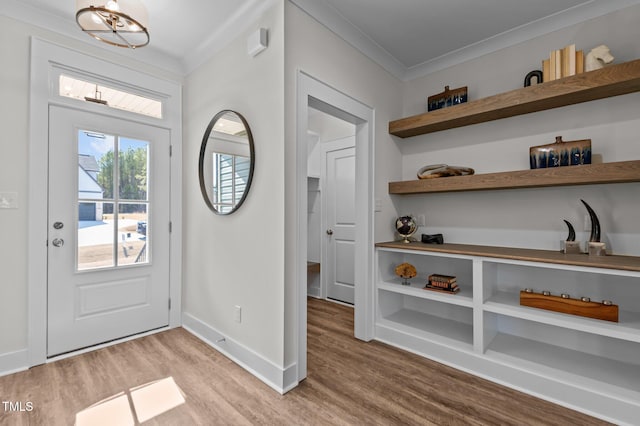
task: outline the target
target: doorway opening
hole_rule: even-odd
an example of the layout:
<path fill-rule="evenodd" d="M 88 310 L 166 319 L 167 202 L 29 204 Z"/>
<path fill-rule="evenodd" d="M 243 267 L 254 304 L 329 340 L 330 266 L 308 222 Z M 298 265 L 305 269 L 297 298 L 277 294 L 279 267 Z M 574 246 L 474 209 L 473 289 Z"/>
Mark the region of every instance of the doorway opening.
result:
<path fill-rule="evenodd" d="M 308 245 L 307 258 L 309 267 L 307 275 L 308 296 L 354 305 L 355 207 L 355 125 L 310 106 L 308 112 L 308 163 L 307 172 L 308 206 Z"/>
<path fill-rule="evenodd" d="M 352 245 L 352 259 L 347 259 L 353 266 L 352 272 L 341 273 L 339 281 L 350 281 L 344 276 L 351 274 L 354 312 L 354 337 L 367 341 L 373 339 L 373 292 L 369 285 L 372 281 L 373 271 L 373 144 L 374 112 L 372 108 L 299 70 L 297 79 L 296 124 L 297 151 L 296 162 L 296 180 L 298 207 L 296 250 L 298 254 L 296 267 L 297 273 L 298 344 L 297 377 L 300 382 L 307 375 L 307 308 L 309 257 L 309 217 L 310 195 L 316 195 L 313 188 L 324 188 L 313 183 L 314 168 L 310 166 L 310 131 L 319 135 L 316 144 L 320 143 L 321 134 L 312 128 L 315 114 L 321 113 L 324 120 L 341 124 L 335 128 L 346 127 L 353 130 L 351 147 L 342 148 L 343 141 L 325 145 L 325 159 L 329 157 L 328 152 L 335 151 L 333 157 L 327 164 L 337 165 L 332 172 L 337 177 L 347 170 L 352 174 L 353 188 L 351 202 L 352 218 L 343 221 L 344 209 L 339 212 L 338 222 L 352 222 L 351 242 L 344 243 L 340 250 Z M 323 238 L 331 239 L 336 233 L 335 229 L 327 227 L 325 222 L 320 234 Z M 321 256 L 320 270 L 327 261 Z M 341 234 L 340 241 L 348 241 Z M 350 153 L 342 149 L 351 149 Z"/>

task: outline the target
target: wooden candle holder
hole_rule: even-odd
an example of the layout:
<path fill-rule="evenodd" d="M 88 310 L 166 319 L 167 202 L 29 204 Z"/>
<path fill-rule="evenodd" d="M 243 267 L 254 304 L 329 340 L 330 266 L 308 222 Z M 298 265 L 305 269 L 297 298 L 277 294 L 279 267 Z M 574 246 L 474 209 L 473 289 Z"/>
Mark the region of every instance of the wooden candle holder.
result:
<path fill-rule="evenodd" d="M 547 294 L 542 294 L 525 291 L 520 291 L 520 305 L 586 317 L 614 322 L 618 322 L 619 309 L 618 305 L 608 304 L 601 302 L 594 302 Z"/>

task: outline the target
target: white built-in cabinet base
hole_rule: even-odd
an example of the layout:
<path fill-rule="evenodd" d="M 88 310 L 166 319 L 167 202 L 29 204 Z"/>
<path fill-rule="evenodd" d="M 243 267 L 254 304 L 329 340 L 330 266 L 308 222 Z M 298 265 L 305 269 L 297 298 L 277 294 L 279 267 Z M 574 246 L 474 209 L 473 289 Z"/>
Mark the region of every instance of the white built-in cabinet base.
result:
<path fill-rule="evenodd" d="M 640 272 L 636 271 L 577 266 L 385 247 L 377 247 L 376 252 L 375 339 L 570 408 L 619 424 L 637 424 L 640 420 Z M 567 293 L 572 297 L 590 297 L 593 301 L 610 300 L 619 305 L 621 318 L 617 323 L 519 306 L 519 291 L 530 287 L 537 292 L 548 290 L 553 294 Z M 457 295 L 423 290 L 429 274 L 455 275 L 461 291 Z M 417 268 L 418 276 L 406 287 L 394 273 L 395 266 L 407 261 Z"/>

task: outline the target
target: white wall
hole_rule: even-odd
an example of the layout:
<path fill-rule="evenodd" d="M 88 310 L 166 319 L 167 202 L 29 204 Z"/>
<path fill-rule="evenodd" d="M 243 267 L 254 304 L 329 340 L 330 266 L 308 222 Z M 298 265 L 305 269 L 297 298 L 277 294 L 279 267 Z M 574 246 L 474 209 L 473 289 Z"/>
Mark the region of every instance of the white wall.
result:
<path fill-rule="evenodd" d="M 604 242 L 616 254 L 640 255 L 640 222 L 638 216 L 640 184 L 616 184 L 518 190 L 473 192 L 435 195 L 394 196 L 394 202 L 401 213 L 425 214 L 427 226 L 416 234 L 442 232 L 447 242 L 470 243 L 548 249 L 559 249 L 568 232 L 562 219 L 570 220 L 579 232 L 578 239 L 588 240 L 589 232 L 584 233 L 585 209 L 579 200 L 583 199 L 593 207 L 601 220 Z M 553 142 L 556 135 L 562 135 L 565 140 L 592 138 L 593 153 L 602 161 L 609 162 L 640 159 L 640 144 L 637 137 L 640 120 L 640 93 L 627 95 L 405 139 L 394 138 L 403 155 L 403 180 L 415 179 L 417 170 L 424 165 L 441 163 L 471 167 L 480 173 L 528 169 L 528 147 Z M 586 52 L 603 42 L 610 47 L 617 63 L 640 58 L 640 6 L 633 6 L 623 10 L 561 30 L 409 82 L 404 85 L 404 117 L 424 112 L 426 96 L 440 92 L 446 84 L 452 88 L 468 85 L 470 100 L 476 99 L 522 87 L 524 77 L 530 70 L 539 69 L 541 60 L 549 55 L 549 51 L 573 43 Z"/>
<path fill-rule="evenodd" d="M 0 57 L 4 58 L 0 72 L 0 91 L 2 98 L 0 105 L 0 126 L 3 132 L 0 142 L 0 191 L 18 192 L 18 210 L 0 210 L 0 232 L 2 244 L 0 244 L 0 325 L 0 373 L 3 369 L 2 354 L 26 352 L 27 344 L 27 273 L 29 266 L 27 255 L 27 214 L 29 111 L 30 36 L 35 36 L 94 56 L 98 56 L 171 81 L 180 81 L 180 77 L 164 71 L 119 55 L 116 48 L 103 49 L 101 44 L 87 37 L 86 43 L 68 38 L 21 22 L 5 16 L 0 16 Z"/>
<path fill-rule="evenodd" d="M 402 83 L 328 30 L 290 2 L 286 2 L 286 66 L 285 70 L 286 96 L 286 164 L 296 164 L 296 123 L 295 119 L 296 97 L 296 72 L 301 70 L 375 110 L 375 121 L 374 126 L 376 175 L 375 180 L 375 197 L 382 201 L 382 211 L 375 215 L 375 240 L 387 240 L 392 238 L 391 223 L 396 214 L 387 192 L 387 181 L 401 179 L 401 158 L 399 149 L 392 141 L 387 129 L 388 121 L 399 117 L 402 111 L 401 100 Z M 298 258 L 295 249 L 296 239 L 294 222 L 297 203 L 295 189 L 295 167 L 286 169 L 286 216 L 292 224 L 286 231 L 285 344 L 285 362 L 295 360 L 297 350 L 296 333 L 296 283 L 295 266 Z"/>
<path fill-rule="evenodd" d="M 246 32 L 187 77 L 184 89 L 184 149 L 183 153 L 184 193 L 183 313 L 227 338 L 227 343 L 233 342 L 279 368 L 283 368 L 284 290 L 284 169 L 284 11 L 282 2 L 277 2 Z M 220 216 L 210 211 L 202 198 L 198 177 L 198 162 L 201 140 L 209 122 L 215 114 L 224 109 L 235 110 L 246 118 L 254 138 L 255 150 L 255 167 L 252 186 L 242 207 L 232 215 Z M 247 40 L 249 34 L 261 27 L 269 29 L 269 47 L 254 58 L 247 55 Z M 241 323 L 234 322 L 234 308 L 238 304 L 242 309 Z M 223 350 L 231 345 L 220 345 Z"/>

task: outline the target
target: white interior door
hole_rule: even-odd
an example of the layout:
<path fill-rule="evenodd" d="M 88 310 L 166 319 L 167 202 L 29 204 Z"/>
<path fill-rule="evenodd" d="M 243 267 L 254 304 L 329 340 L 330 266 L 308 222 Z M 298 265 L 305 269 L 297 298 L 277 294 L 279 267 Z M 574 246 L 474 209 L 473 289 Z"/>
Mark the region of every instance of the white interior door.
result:
<path fill-rule="evenodd" d="M 49 106 L 49 167 L 47 353 L 49 357 L 168 325 L 169 318 L 170 162 L 170 138 L 168 130 L 124 120 L 57 106 Z"/>
<path fill-rule="evenodd" d="M 325 250 L 325 260 L 322 271 L 326 285 L 327 297 L 336 300 L 352 304 L 354 303 L 355 225 L 355 137 L 350 137 L 331 143 L 331 148 L 326 153 L 325 191 L 323 193 L 323 204 L 326 213 Z"/>

